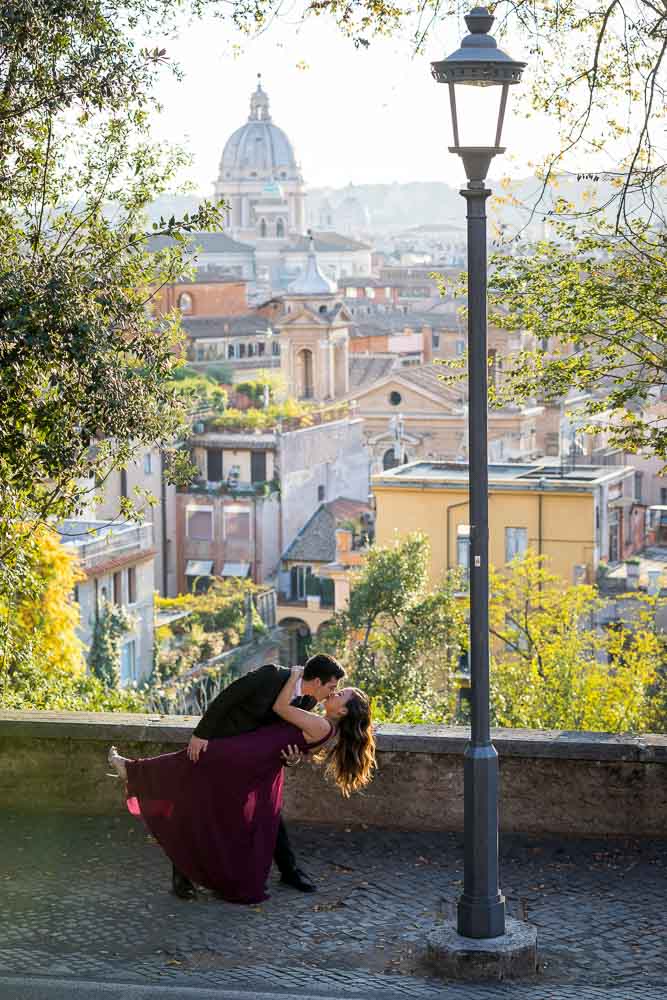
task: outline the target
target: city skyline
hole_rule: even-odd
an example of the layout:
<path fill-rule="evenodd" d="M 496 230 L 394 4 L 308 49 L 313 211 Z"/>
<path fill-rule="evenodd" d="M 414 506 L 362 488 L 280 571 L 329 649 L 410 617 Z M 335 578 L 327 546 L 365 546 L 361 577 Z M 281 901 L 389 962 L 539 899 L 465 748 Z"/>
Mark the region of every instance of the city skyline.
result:
<path fill-rule="evenodd" d="M 157 92 L 164 109 L 154 122 L 154 138 L 183 144 L 194 160 L 184 174 L 204 196 L 211 193 L 224 143 L 247 119 L 250 95 L 261 72 L 262 85 L 269 95 L 273 120 L 291 139 L 308 188 L 343 187 L 348 184 L 441 181 L 457 188 L 463 180 L 459 160 L 448 152 L 450 123 L 445 90 L 431 79 L 429 63 L 454 48 L 465 28 L 437 26 L 423 55 L 411 56 L 408 38 L 375 39 L 368 50 L 358 49 L 326 19 L 312 19 L 297 27 L 277 18 L 264 33 L 244 39 L 225 22 L 208 18 L 185 27 L 165 45 L 169 57 L 183 68 L 183 80 L 164 77 Z M 504 138 L 509 152 L 497 162 L 495 176 L 524 177 L 555 142 L 555 128 L 549 120 L 527 119 L 523 110 L 508 122 Z"/>

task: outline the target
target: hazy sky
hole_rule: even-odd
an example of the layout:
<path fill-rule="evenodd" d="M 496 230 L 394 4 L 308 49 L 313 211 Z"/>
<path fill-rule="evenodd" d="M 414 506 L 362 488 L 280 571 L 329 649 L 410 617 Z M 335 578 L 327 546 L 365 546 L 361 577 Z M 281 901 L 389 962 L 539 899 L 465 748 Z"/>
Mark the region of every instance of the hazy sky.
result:
<path fill-rule="evenodd" d="M 408 39 L 377 39 L 368 50 L 356 50 L 325 17 L 310 19 L 304 26 L 284 15 L 259 36 L 249 40 L 220 21 L 209 19 L 183 28 L 177 38 L 164 43 L 170 56 L 182 66 L 186 78 L 179 83 L 167 77 L 158 92 L 165 111 L 155 123 L 155 137 L 185 144 L 195 159 L 189 174 L 203 194 L 210 194 L 224 143 L 231 133 L 247 120 L 250 96 L 259 71 L 270 100 L 272 118 L 290 137 L 308 186 L 440 180 L 457 186 L 462 180 L 462 165 L 446 150 L 450 142 L 446 87 L 431 80 L 429 62 L 449 54 L 466 31 L 451 24 L 447 34 L 441 29 L 432 36 L 425 55 L 412 58 Z M 552 123 L 519 118 L 511 118 L 503 138 L 512 153 L 499 160 L 495 171 L 523 177 L 531 169 L 527 166 L 554 144 Z M 523 52 L 511 48 L 510 55 L 520 60 Z"/>

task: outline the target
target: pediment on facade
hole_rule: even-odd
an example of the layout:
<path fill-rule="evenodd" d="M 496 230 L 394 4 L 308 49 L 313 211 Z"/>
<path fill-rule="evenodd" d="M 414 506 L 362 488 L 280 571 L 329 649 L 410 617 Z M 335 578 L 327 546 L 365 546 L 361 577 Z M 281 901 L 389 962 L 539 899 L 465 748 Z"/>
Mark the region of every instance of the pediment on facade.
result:
<path fill-rule="evenodd" d="M 428 411 L 438 411 L 451 416 L 462 414 L 462 406 L 456 391 L 443 384 L 422 385 L 409 376 L 403 378 L 398 370 L 373 383 L 367 384 L 348 394 L 347 401 L 356 401 L 360 409 L 379 410 L 398 414 L 403 410 L 411 411 L 419 408 L 420 403 L 428 403 Z M 401 403 L 392 406 L 388 398 L 393 391 L 401 396 Z"/>
<path fill-rule="evenodd" d="M 321 315 L 305 306 L 300 306 L 297 312 L 287 314 L 283 317 L 275 325 L 277 329 L 297 329 L 301 327 L 312 329 L 313 325 L 326 328 L 330 326 L 329 316 Z"/>

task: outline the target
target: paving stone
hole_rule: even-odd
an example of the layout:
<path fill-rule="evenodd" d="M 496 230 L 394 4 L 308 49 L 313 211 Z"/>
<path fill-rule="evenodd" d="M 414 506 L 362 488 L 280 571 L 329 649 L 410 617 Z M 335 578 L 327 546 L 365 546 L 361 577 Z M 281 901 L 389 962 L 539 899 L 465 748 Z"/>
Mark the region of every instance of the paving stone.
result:
<path fill-rule="evenodd" d="M 271 899 L 256 908 L 222 903 L 205 892 L 194 902 L 179 901 L 169 893 L 170 865 L 159 848 L 132 817 L 20 816 L 0 813 L 0 892 L 0 976 L 55 976 L 109 983 L 161 983 L 195 987 L 355 997 L 435 997 L 445 1000 L 665 1000 L 667 960 L 663 929 L 664 898 L 667 891 L 667 844 L 640 842 L 541 841 L 513 836 L 502 839 L 502 882 L 510 914 L 537 925 L 541 962 L 540 974 L 533 982 L 491 985 L 443 983 L 432 977 L 423 959 L 427 933 L 454 913 L 462 879 L 462 841 L 460 835 L 300 827 L 290 831 L 301 864 L 318 881 L 318 895 L 302 895 L 280 886 L 272 874 Z"/>

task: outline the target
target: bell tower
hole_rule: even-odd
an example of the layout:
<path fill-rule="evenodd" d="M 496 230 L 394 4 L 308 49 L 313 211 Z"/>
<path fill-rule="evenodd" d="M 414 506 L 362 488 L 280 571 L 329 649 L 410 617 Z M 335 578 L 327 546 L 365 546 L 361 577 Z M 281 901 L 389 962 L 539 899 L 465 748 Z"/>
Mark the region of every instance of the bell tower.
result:
<path fill-rule="evenodd" d="M 289 395 L 305 401 L 326 402 L 341 398 L 349 392 L 349 327 L 351 318 L 344 305 L 337 300 L 337 285 L 322 273 L 317 262 L 314 238 L 309 232 L 309 249 L 306 265 L 302 273 L 289 285 L 285 300 L 286 313 L 276 326 L 280 333 L 281 349 L 281 370 L 287 385 Z"/>

